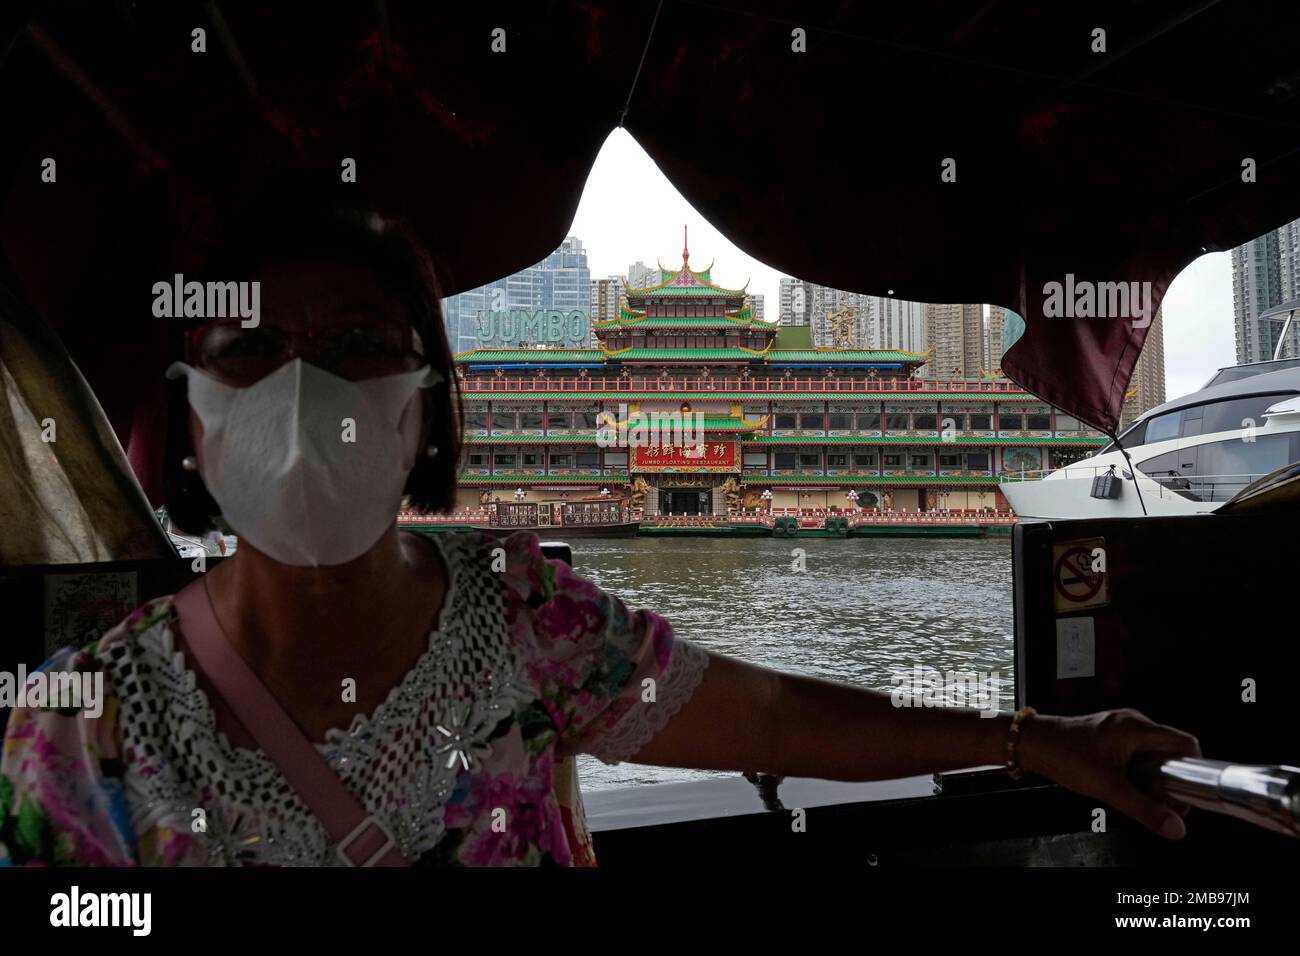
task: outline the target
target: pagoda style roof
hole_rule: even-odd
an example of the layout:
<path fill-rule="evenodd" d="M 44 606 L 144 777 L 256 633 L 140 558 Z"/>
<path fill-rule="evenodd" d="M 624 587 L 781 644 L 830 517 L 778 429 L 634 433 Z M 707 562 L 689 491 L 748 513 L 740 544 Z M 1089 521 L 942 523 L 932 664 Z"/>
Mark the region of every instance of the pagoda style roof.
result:
<path fill-rule="evenodd" d="M 999 483 L 996 476 L 973 476 L 895 475 L 891 476 L 871 475 L 812 476 L 791 474 L 777 476 L 743 475 L 740 480 L 745 485 L 782 486 L 797 485 L 838 485 L 845 484 L 895 486 L 906 485 L 969 485 L 994 487 Z"/>
<path fill-rule="evenodd" d="M 742 289 L 728 289 L 713 284 L 710 275 L 712 264 L 704 270 L 696 271 L 690 269 L 686 260 L 680 270 L 666 270 L 660 262 L 659 266 L 661 281 L 657 285 L 642 289 L 634 289 L 624 284 L 625 293 L 630 298 L 670 296 L 710 296 L 745 297 L 748 280 Z"/>
<path fill-rule="evenodd" d="M 854 401 L 930 401 L 986 403 L 1001 403 L 1014 402 L 1044 404 L 1042 400 L 1031 394 L 1023 392 L 975 393 L 925 391 L 862 392 L 832 391 L 798 391 L 782 392 L 770 390 L 756 391 L 676 391 L 526 390 L 492 391 L 472 390 L 464 393 L 467 400 L 480 402 L 528 399 L 583 401 L 621 399 L 631 401 L 654 400 L 744 400 L 790 402 L 821 400 Z"/>
<path fill-rule="evenodd" d="M 1007 436 L 997 437 L 957 436 L 942 440 L 934 436 L 791 436 L 753 435 L 744 439 L 744 444 L 802 445 L 806 444 L 893 445 L 962 446 L 1016 446 L 1049 447 L 1096 446 L 1109 442 L 1109 438 L 1082 436 L 1061 437 Z"/>
<path fill-rule="evenodd" d="M 622 308 L 617 319 L 593 322 L 592 327 L 597 330 L 607 331 L 625 328 L 639 329 L 656 328 L 722 328 L 779 329 L 778 323 L 755 319 L 750 308 L 746 307 L 722 316 L 647 316 L 644 311 Z"/>
<path fill-rule="evenodd" d="M 582 362 L 601 363 L 605 354 L 599 349 L 555 349 L 519 348 L 517 349 L 472 349 L 453 355 L 453 361 L 465 363 L 542 363 L 553 362 L 557 363 Z"/>
<path fill-rule="evenodd" d="M 774 362 L 792 362 L 814 364 L 832 364 L 836 362 L 891 361 L 928 361 L 928 353 L 916 353 L 899 350 L 880 350 L 817 348 L 808 349 L 775 349 L 766 353 L 768 360 Z"/>
<path fill-rule="evenodd" d="M 603 361 L 712 362 L 730 361 L 747 362 L 762 360 L 771 363 L 790 363 L 832 367 L 838 363 L 919 363 L 926 360 L 926 355 L 896 350 L 826 349 L 775 349 L 770 342 L 764 350 L 739 347 L 709 348 L 643 347 L 568 349 L 533 348 L 501 349 L 472 349 L 452 356 L 456 362 L 486 364 L 524 363 L 533 364 L 584 362 L 598 364 Z"/>

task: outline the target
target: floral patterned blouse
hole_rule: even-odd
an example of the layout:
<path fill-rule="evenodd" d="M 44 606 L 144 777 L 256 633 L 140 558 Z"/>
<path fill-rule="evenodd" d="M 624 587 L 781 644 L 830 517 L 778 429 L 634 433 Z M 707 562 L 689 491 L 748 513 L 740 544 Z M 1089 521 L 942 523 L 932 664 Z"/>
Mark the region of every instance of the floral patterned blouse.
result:
<path fill-rule="evenodd" d="M 421 864 L 572 865 L 576 862 L 553 785 L 557 762 L 575 753 L 588 753 L 609 764 L 632 757 L 679 710 L 698 686 L 707 662 L 705 651 L 674 637 L 667 621 L 650 611 L 633 611 L 561 562 L 544 559 L 536 535 L 520 532 L 500 541 L 480 532 L 432 534 L 450 572 L 448 595 L 427 650 L 382 705 L 316 745 L 343 782 L 390 831 L 408 860 Z M 166 596 L 147 603 L 94 644 L 60 652 L 42 666 L 43 671 L 104 671 L 103 714 L 33 708 L 16 709 L 8 724 L 0 767 L 0 864 L 147 865 L 340 865 L 327 834 L 263 751 L 233 746 L 216 727 L 213 713 L 178 645 L 172 599 Z"/>

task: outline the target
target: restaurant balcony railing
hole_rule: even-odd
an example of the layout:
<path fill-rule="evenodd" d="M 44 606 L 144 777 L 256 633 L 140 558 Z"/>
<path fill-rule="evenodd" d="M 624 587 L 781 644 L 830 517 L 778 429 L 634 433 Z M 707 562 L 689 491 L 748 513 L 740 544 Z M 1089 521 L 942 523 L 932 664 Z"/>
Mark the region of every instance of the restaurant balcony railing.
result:
<path fill-rule="evenodd" d="M 1029 394 L 1013 382 L 976 379 L 860 379 L 799 375 L 789 377 L 753 378 L 714 376 L 673 376 L 657 377 L 635 376 L 528 376 L 497 377 L 477 375 L 464 377 L 461 382 L 463 392 L 701 392 L 705 391 L 782 393 L 831 392 L 850 394 L 887 393 L 911 394 L 950 393 Z"/>

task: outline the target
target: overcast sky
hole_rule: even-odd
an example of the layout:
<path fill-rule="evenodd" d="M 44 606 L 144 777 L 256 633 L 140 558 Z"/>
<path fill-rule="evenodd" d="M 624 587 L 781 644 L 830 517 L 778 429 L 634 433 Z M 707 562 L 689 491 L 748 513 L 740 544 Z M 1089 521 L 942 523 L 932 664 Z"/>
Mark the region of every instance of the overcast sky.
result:
<path fill-rule="evenodd" d="M 610 135 L 596 161 L 569 232 L 584 241 L 592 279 L 624 274 L 635 261 L 676 269 L 681 265 L 682 227 L 688 225 L 691 267 L 701 269 L 715 261 L 712 279 L 723 287 L 740 288 L 748 281 L 748 291 L 765 295 L 765 319 L 777 319 L 779 271 L 743 253 L 723 236 L 684 199 L 630 135 L 619 128 Z M 1235 364 L 1229 253 L 1203 255 L 1176 278 L 1163 303 L 1167 400 L 1200 388 L 1218 367 Z"/>

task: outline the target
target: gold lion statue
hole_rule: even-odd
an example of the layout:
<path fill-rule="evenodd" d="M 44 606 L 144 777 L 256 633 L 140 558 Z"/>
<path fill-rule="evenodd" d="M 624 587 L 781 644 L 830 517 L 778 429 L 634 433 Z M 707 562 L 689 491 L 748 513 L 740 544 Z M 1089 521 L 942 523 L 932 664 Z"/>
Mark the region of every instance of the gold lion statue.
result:
<path fill-rule="evenodd" d="M 728 509 L 739 511 L 741 508 L 741 498 L 742 490 L 739 482 L 734 475 L 726 477 L 721 487 L 726 499 Z"/>
<path fill-rule="evenodd" d="M 644 498 L 651 488 L 643 476 L 637 475 L 631 483 L 631 507 L 634 509 L 642 509 L 644 505 Z"/>

